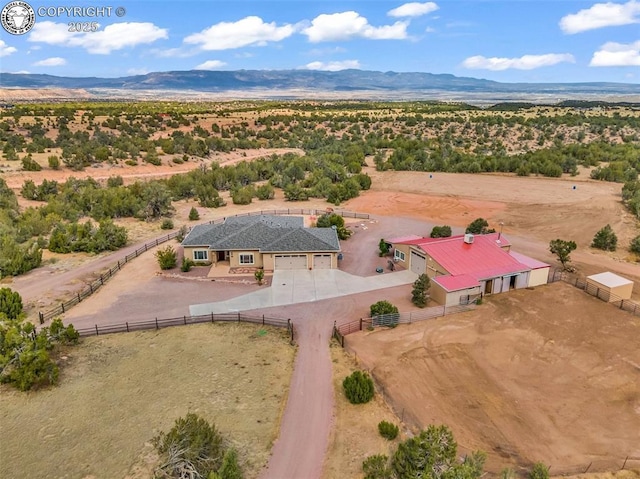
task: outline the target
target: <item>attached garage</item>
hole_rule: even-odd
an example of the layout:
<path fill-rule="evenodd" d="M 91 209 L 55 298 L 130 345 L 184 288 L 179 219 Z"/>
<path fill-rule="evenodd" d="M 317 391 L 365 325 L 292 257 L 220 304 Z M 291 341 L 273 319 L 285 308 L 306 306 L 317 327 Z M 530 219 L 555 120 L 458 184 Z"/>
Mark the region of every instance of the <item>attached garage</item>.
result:
<path fill-rule="evenodd" d="M 414 251 L 411 251 L 410 267 L 411 271 L 419 275 L 426 273 L 426 256 L 420 254 Z"/>
<path fill-rule="evenodd" d="M 275 255 L 274 268 L 276 270 L 307 269 L 307 255 L 305 254 L 298 255 L 294 254 L 286 254 L 284 255 Z"/>
<path fill-rule="evenodd" d="M 604 272 L 598 274 L 586 277 L 586 291 L 595 296 L 607 302 L 616 302 L 622 300 L 631 298 L 634 282 L 610 272 Z"/>
<path fill-rule="evenodd" d="M 313 254 L 313 269 L 331 269 L 332 265 L 332 254 Z"/>

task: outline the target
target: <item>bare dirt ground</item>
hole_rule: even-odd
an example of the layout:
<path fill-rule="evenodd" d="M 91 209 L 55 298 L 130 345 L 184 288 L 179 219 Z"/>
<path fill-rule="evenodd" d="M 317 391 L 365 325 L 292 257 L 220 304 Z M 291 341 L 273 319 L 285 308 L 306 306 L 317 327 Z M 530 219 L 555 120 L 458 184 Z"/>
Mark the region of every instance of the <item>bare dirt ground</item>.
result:
<path fill-rule="evenodd" d="M 538 460 L 550 465 L 555 474 L 571 471 L 574 466 L 586 467 L 593 461 L 592 470 L 614 470 L 620 468 L 626 456 L 640 459 L 640 383 L 637 379 L 640 366 L 640 351 L 632 340 L 640 331 L 640 320 L 565 283 L 555 283 L 539 288 L 492 296 L 475 311 L 386 330 L 357 333 L 347 336 L 346 343 L 378 381 L 396 412 L 405 410 L 405 421 L 419 428 L 442 423 L 451 426 L 462 452 L 479 449 L 489 452 L 488 469 L 496 473 L 504 466 L 528 466 Z M 640 466 L 637 459 L 629 468 Z"/>
<path fill-rule="evenodd" d="M 81 345 L 66 351 L 59 387 L 30 393 L 17 392 L 5 385 L 0 386 L 0 420 L 3 437 L 0 447 L 0 476 L 18 479 L 39 477 L 60 478 L 149 478 L 158 459 L 149 441 L 161 431 L 168 431 L 178 417 L 194 412 L 215 423 L 224 434 L 231 438 L 245 461 L 246 478 L 255 478 L 268 459 L 273 441 L 277 435 L 282 411 L 287 396 L 295 350 L 289 343 L 286 330 L 235 323 L 170 328 L 156 331 L 112 335 L 85 339 Z"/>

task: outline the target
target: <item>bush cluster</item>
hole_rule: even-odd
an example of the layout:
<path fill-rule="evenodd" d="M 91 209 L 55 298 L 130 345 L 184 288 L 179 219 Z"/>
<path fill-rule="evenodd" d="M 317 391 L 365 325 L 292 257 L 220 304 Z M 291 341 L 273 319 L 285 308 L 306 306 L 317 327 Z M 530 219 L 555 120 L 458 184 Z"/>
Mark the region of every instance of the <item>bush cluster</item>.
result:
<path fill-rule="evenodd" d="M 378 429 L 381 436 L 389 440 L 394 440 L 398 436 L 399 432 L 399 427 L 392 423 L 385 421 L 381 421 L 378 425 Z"/>
<path fill-rule="evenodd" d="M 348 400 L 353 404 L 360 404 L 369 402 L 374 397 L 374 386 L 373 381 L 367 373 L 362 371 L 354 371 L 351 375 L 346 377 L 343 382 L 343 389 Z"/>

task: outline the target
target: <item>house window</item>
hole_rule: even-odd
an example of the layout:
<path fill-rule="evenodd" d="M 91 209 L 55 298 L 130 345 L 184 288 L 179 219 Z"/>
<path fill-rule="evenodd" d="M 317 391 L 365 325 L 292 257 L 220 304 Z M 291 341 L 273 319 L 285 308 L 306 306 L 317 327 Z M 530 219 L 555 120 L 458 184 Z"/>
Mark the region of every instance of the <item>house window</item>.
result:
<path fill-rule="evenodd" d="M 250 253 L 239 254 L 239 264 L 247 265 L 248 264 L 254 264 L 254 255 Z"/>
<path fill-rule="evenodd" d="M 197 250 L 193 252 L 193 256 L 195 261 L 207 261 L 208 259 L 208 251 L 204 250 Z"/>
<path fill-rule="evenodd" d="M 394 258 L 396 259 L 404 262 L 405 260 L 405 253 L 401 251 L 396 249 L 394 253 Z"/>

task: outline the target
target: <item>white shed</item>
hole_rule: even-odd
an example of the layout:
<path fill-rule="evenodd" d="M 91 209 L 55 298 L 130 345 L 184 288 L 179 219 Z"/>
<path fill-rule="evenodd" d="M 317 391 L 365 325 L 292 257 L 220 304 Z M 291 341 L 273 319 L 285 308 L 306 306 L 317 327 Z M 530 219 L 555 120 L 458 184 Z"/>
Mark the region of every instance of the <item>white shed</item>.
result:
<path fill-rule="evenodd" d="M 594 275 L 588 276 L 586 280 L 586 291 L 595 296 L 607 302 L 616 302 L 625 299 L 630 299 L 632 293 L 634 282 L 611 272 L 604 272 Z"/>

